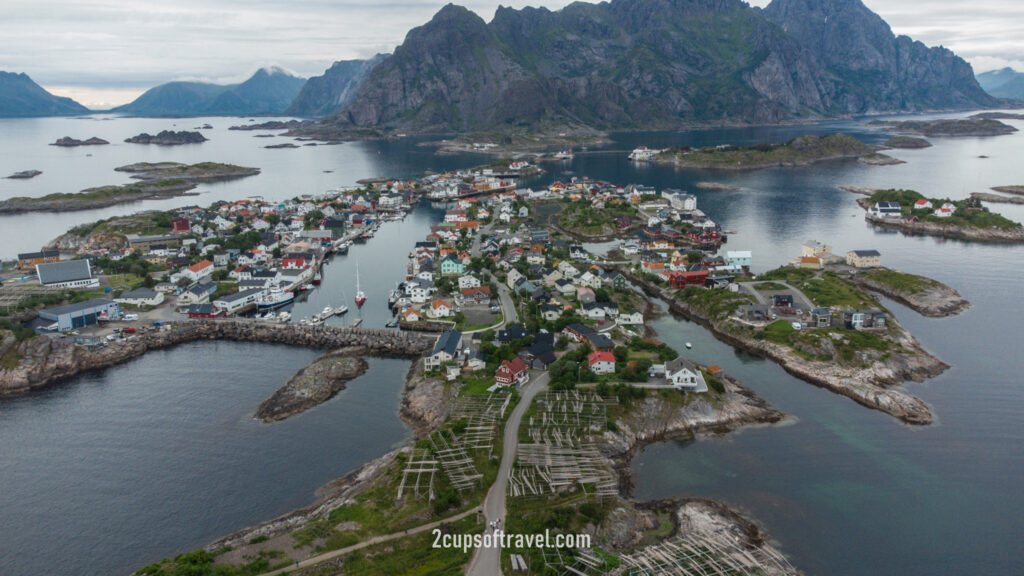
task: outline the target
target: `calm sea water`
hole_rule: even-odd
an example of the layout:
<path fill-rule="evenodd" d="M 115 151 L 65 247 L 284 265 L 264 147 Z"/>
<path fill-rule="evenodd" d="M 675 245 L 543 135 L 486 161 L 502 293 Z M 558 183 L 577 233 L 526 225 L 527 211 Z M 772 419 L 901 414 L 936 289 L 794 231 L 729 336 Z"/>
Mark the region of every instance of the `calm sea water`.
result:
<path fill-rule="evenodd" d="M 907 388 L 934 407 L 936 425 L 912 429 L 885 415 L 788 376 L 776 365 L 735 352 L 689 322 L 663 317 L 654 327 L 673 346 L 692 341 L 694 360 L 721 365 L 794 419 L 789 425 L 751 429 L 722 438 L 652 445 L 634 461 L 637 498 L 704 495 L 738 506 L 762 523 L 799 568 L 818 574 L 1021 574 L 1024 567 L 1018 548 L 1024 528 L 1024 496 L 1018 485 L 1024 469 L 1024 393 L 1019 375 L 1024 369 L 1016 336 L 1024 319 L 1017 297 L 1024 261 L 1024 248 L 972 244 L 878 232 L 865 225 L 853 194 L 836 190 L 837 185 L 914 188 L 931 196 L 959 197 L 997 185 L 1024 184 L 1018 158 L 1024 157 L 1024 134 L 982 139 L 933 139 L 934 148 L 889 152 L 908 164 L 873 168 L 848 161 L 746 173 L 697 171 L 630 164 L 624 154 L 633 147 L 783 141 L 800 134 L 844 131 L 872 143 L 887 137 L 852 120 L 814 126 L 617 135 L 608 150 L 581 154 L 530 184 L 572 175 L 687 189 L 698 195 L 701 208 L 735 234 L 726 249 L 753 249 L 757 271 L 787 262 L 807 239 L 828 242 L 840 253 L 853 248 L 878 248 L 886 265 L 938 278 L 961 291 L 975 306 L 955 319 L 925 319 L 890 302 L 902 322 L 931 351 L 954 367 L 940 377 Z M 0 573 L 39 574 L 58 566 L 73 574 L 122 573 L 161 556 L 193 548 L 227 532 L 312 501 L 314 488 L 378 455 L 408 434 L 395 415 L 406 362 L 374 361 L 372 370 L 331 402 L 307 414 L 269 426 L 248 419 L 256 405 L 317 353 L 251 344 L 199 343 L 157 353 L 25 398 L 0 403 Z M 71 225 L 125 212 L 255 196 L 277 199 L 353 183 L 360 178 L 471 166 L 482 161 L 474 155 L 435 156 L 410 140 L 268 150 L 261 146 L 283 141 L 225 129 L 246 119 L 61 119 L 0 121 L 0 173 L 39 168 L 45 174 L 31 181 L 0 180 L 0 197 L 43 194 L 125 181 L 112 168 L 135 161 L 223 161 L 263 168 L 261 176 L 199 188 L 203 195 L 78 213 L 0 218 L 0 257 L 35 249 Z M 385 292 L 403 277 L 405 256 L 440 213 L 423 205 L 405 221 L 386 224 L 375 240 L 331 261 L 321 287 L 295 308 L 300 317 L 343 302 L 352 309 L 340 324 L 361 313 L 369 327 L 386 321 Z M 208 142 L 197 146 L 161 148 L 116 143 L 138 132 L 188 128 L 213 123 Z M 103 137 L 116 144 L 98 148 L 59 149 L 45 145 L 63 135 Z M 360 312 L 352 306 L 356 262 L 370 301 Z M 740 186 L 738 191 L 702 191 L 693 186 L 704 179 Z M 995 210 L 1024 221 L 1024 207 L 994 206 Z"/>

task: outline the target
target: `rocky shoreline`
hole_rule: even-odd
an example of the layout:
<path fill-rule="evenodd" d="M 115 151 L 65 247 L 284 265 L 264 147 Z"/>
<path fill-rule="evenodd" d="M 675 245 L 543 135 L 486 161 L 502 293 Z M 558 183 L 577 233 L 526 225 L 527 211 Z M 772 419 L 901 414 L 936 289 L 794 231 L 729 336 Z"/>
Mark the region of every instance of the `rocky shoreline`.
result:
<path fill-rule="evenodd" d="M 670 312 L 676 313 L 709 329 L 718 339 L 746 352 L 769 359 L 797 378 L 847 397 L 864 406 L 890 414 L 908 425 L 929 425 L 935 420 L 928 406 L 921 400 L 896 387 L 905 380 L 920 381 L 937 376 L 947 369 L 948 365 L 929 354 L 914 338 L 904 331 L 897 343 L 913 355 L 895 355 L 864 368 L 847 367 L 828 362 L 804 359 L 785 347 L 766 340 L 759 340 L 732 333 L 686 303 L 678 300 L 671 294 L 626 270 L 619 270 L 631 281 L 650 295 L 663 299 L 669 306 Z"/>
<path fill-rule="evenodd" d="M 175 181 L 170 183 L 158 182 L 132 184 L 85 189 L 78 193 L 56 194 L 55 198 L 45 197 L 38 198 L 26 197 L 18 197 L 0 201 L 0 214 L 16 214 L 30 212 L 66 212 L 97 209 L 124 203 L 152 199 L 160 199 L 194 195 L 191 191 L 196 188 L 196 184 L 189 182 Z M 99 198 L 87 196 L 101 194 Z"/>
<path fill-rule="evenodd" d="M 435 339 L 408 332 L 320 326 L 280 325 L 241 321 L 222 321 L 195 320 L 166 325 L 172 329 L 148 331 L 124 342 L 114 342 L 93 350 L 74 344 L 69 339 L 40 336 L 18 343 L 15 348 L 20 360 L 15 368 L 0 368 L 0 396 L 24 393 L 58 383 L 83 373 L 120 364 L 140 356 L 149 350 L 166 348 L 198 340 L 227 340 L 283 344 L 331 350 L 357 346 L 366 350 L 366 355 L 382 357 L 415 358 L 430 350 Z"/>
<path fill-rule="evenodd" d="M 996 194 L 983 192 L 973 192 L 969 194 L 971 198 L 984 202 L 1011 204 L 1024 204 L 1024 197 L 1020 196 L 1005 196 L 1000 194 Z"/>
<path fill-rule="evenodd" d="M 255 417 L 266 423 L 283 420 L 317 406 L 330 399 L 346 388 L 346 383 L 365 373 L 369 364 L 361 356 L 366 350 L 356 347 L 342 349 L 323 355 L 297 373 L 286 385 L 279 389 L 257 409 Z"/>
<path fill-rule="evenodd" d="M 899 218 L 885 218 L 874 216 L 869 213 L 865 215 L 865 219 L 872 224 L 884 228 L 892 228 L 911 235 L 927 235 L 960 240 L 993 243 L 1024 243 L 1024 228 L 1020 228 L 1009 230 L 994 228 L 966 228 L 956 225 L 925 221 L 909 222 Z"/>
<path fill-rule="evenodd" d="M 645 446 L 681 437 L 705 434 L 724 434 L 745 426 L 778 423 L 786 419 L 786 415 L 772 407 L 765 401 L 730 378 L 716 375 L 725 387 L 725 393 L 721 398 L 721 405 L 716 405 L 701 397 L 681 408 L 668 403 L 656 394 L 648 394 L 646 398 L 636 401 L 628 414 L 616 421 L 616 431 L 605 431 L 600 445 L 602 452 L 608 456 L 619 475 L 620 490 L 627 495 L 633 486 L 629 466 L 634 455 Z"/>
<path fill-rule="evenodd" d="M 855 274 L 850 277 L 851 281 L 869 290 L 883 295 L 908 307 L 924 316 L 936 318 L 957 315 L 971 306 L 970 302 L 965 299 L 956 290 L 937 282 L 924 288 L 917 292 L 911 292 L 898 290 L 865 274 Z"/>

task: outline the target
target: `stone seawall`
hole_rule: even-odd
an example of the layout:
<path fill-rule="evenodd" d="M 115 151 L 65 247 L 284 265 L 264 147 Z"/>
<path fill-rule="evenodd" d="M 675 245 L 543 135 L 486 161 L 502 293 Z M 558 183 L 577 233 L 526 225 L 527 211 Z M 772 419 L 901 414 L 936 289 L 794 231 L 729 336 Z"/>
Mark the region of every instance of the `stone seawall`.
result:
<path fill-rule="evenodd" d="M 435 340 L 433 335 L 406 332 L 342 327 L 269 324 L 240 320 L 195 320 L 169 324 L 166 330 L 150 330 L 123 341 L 117 341 L 93 350 L 73 344 L 69 339 L 41 336 L 20 343 L 17 348 L 19 363 L 13 368 L 0 370 L 0 395 L 22 393 L 52 384 L 87 371 L 109 367 L 139 357 L 148 350 L 164 348 L 199 340 L 228 340 L 280 344 L 330 350 L 348 347 L 363 347 L 367 356 L 402 358 L 416 358 L 430 351 Z"/>

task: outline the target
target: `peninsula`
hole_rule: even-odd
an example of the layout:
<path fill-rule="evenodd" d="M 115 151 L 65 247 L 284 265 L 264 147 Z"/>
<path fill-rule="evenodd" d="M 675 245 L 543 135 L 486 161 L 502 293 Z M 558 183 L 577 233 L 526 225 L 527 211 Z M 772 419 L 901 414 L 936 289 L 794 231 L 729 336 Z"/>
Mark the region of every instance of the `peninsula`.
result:
<path fill-rule="evenodd" d="M 721 146 L 693 149 L 686 147 L 674 147 L 663 151 L 654 157 L 654 162 L 684 168 L 718 169 L 725 170 L 754 170 L 767 168 L 805 166 L 824 161 L 842 159 L 868 157 L 868 162 L 877 163 L 888 157 L 878 153 L 875 148 L 845 134 L 837 133 L 822 137 L 811 135 L 796 138 L 784 144 L 761 144 L 753 146 Z"/>
<path fill-rule="evenodd" d="M 896 229 L 905 233 L 936 236 L 971 241 L 1002 243 L 1024 243 L 1024 226 L 989 210 L 976 198 L 957 200 L 929 198 L 913 190 L 885 190 L 875 190 L 871 196 L 857 199 L 857 204 L 866 210 L 865 219 L 876 226 Z"/>
<path fill-rule="evenodd" d="M 119 185 L 112 185 L 86 189 L 76 193 L 56 193 L 38 197 L 16 197 L 0 201 L 0 214 L 22 213 L 35 211 L 64 212 L 99 208 L 147 199 L 168 198 L 185 195 L 195 188 L 199 182 L 231 180 L 259 174 L 260 169 L 217 163 L 207 162 L 190 165 L 169 162 L 165 163 L 140 163 L 119 167 L 114 170 L 132 174 L 132 178 L 142 182 Z"/>
<path fill-rule="evenodd" d="M 126 143 L 147 144 L 153 144 L 167 146 L 201 143 L 207 141 L 207 138 L 197 131 L 171 131 L 165 130 L 155 135 L 151 135 L 147 133 L 143 133 L 125 140 Z"/>
<path fill-rule="evenodd" d="M 887 121 L 877 120 L 868 122 L 868 126 L 876 126 L 883 127 L 896 132 L 932 137 L 941 136 L 952 136 L 981 137 L 1003 135 L 1018 132 L 1015 127 L 1001 122 L 993 117 L 975 117 L 961 119 L 911 120 L 905 121 Z"/>

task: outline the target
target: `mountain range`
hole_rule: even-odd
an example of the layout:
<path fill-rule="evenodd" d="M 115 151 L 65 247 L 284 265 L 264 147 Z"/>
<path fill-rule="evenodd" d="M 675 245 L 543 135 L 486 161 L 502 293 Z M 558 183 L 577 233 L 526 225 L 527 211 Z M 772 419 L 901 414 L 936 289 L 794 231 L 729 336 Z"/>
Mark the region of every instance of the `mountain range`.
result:
<path fill-rule="evenodd" d="M 372 58 L 365 60 L 347 60 L 335 62 L 323 75 L 309 78 L 295 99 L 285 112 L 290 115 L 313 117 L 329 115 L 347 106 L 354 100 L 367 76 L 374 67 L 387 58 L 387 54 L 378 54 Z"/>
<path fill-rule="evenodd" d="M 1015 100 L 1024 100 L 1024 73 L 1017 72 L 1013 69 L 1008 67 L 998 70 L 987 72 L 977 75 L 977 79 L 982 88 L 991 95 L 999 98 L 1003 98 Z"/>
<path fill-rule="evenodd" d="M 291 104 L 307 80 L 292 75 L 278 68 L 262 68 L 241 84 L 221 85 L 211 83 L 178 81 L 163 84 L 148 90 L 131 103 L 114 108 L 111 112 L 143 116 L 255 115 L 270 115 L 283 113 Z"/>
<path fill-rule="evenodd" d="M 0 71 L 0 118 L 63 116 L 86 114 L 90 112 L 87 108 L 70 98 L 54 96 L 37 84 L 26 74 Z"/>
<path fill-rule="evenodd" d="M 585 126 L 604 129 L 673 128 L 700 123 L 768 123 L 859 114 L 987 107 L 997 102 L 976 83 L 971 66 L 946 48 L 930 48 L 907 37 L 894 35 L 885 21 L 857 0 L 775 0 L 764 9 L 754 8 L 739 0 L 613 0 L 596 4 L 576 2 L 560 10 L 499 7 L 490 23 L 464 7 L 448 4 L 425 25 L 412 29 L 392 56 L 375 65 L 353 102 L 326 121 L 326 128 L 380 128 L 413 131 L 473 130 Z"/>

